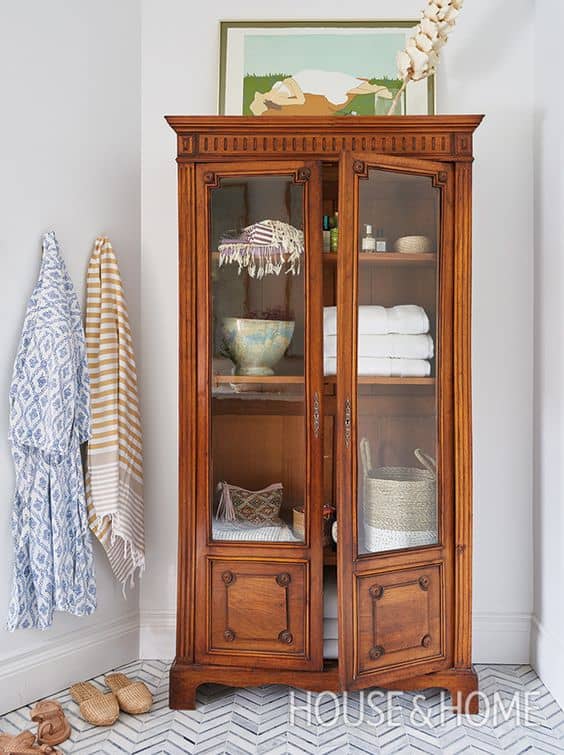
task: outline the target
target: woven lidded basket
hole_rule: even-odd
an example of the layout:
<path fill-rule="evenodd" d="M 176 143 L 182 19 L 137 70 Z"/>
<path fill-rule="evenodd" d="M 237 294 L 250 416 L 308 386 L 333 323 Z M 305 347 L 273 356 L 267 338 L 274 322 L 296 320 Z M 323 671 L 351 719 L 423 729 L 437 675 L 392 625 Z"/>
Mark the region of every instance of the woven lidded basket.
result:
<path fill-rule="evenodd" d="M 301 539 L 305 539 L 305 514 L 303 506 L 298 507 L 294 507 L 292 511 L 293 523 L 292 523 L 294 534 Z M 323 525 L 323 531 L 322 542 L 324 546 L 329 545 L 331 541 L 330 536 L 330 524 L 324 520 Z"/>
<path fill-rule="evenodd" d="M 305 515 L 303 507 L 296 507 L 292 509 L 293 523 L 293 529 L 295 534 L 300 537 L 303 538 L 305 534 Z"/>
<path fill-rule="evenodd" d="M 397 239 L 394 246 L 395 251 L 401 253 L 427 253 L 433 251 L 433 245 L 431 240 L 429 237 L 420 235 L 416 235 L 412 236 L 404 236 Z"/>
<path fill-rule="evenodd" d="M 436 462 L 419 448 L 414 451 L 414 455 L 424 468 L 400 467 L 386 466 L 372 469 L 370 446 L 368 439 L 363 437 L 360 442 L 360 453 L 364 476 L 364 523 L 369 527 L 381 530 L 404 532 L 437 532 L 436 481 Z"/>

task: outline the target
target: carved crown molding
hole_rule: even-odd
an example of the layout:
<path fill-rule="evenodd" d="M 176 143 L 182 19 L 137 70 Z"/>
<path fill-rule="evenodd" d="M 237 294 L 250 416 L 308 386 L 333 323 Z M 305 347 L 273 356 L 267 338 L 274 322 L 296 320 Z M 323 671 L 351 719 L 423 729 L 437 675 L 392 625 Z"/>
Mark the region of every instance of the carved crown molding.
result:
<path fill-rule="evenodd" d="M 472 133 L 482 120 L 482 116 L 436 116 L 314 117 L 270 117 L 252 118 L 233 116 L 169 116 L 165 119 L 178 135 L 178 159 L 203 161 L 226 158 L 297 156 L 337 157 L 342 150 L 387 154 L 428 156 L 438 159 L 464 160 L 472 157 Z"/>

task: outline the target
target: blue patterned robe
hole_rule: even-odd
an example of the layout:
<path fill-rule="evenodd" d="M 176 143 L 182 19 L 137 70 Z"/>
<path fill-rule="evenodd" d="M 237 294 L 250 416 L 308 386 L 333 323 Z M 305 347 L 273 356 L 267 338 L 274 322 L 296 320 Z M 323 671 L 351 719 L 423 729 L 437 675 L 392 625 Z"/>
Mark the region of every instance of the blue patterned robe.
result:
<path fill-rule="evenodd" d="M 43 236 L 43 256 L 39 278 L 29 301 L 10 391 L 10 438 L 16 474 L 16 487 L 12 521 L 15 555 L 13 583 L 7 628 L 48 628 L 52 622 L 54 609 L 77 615 L 91 614 L 96 608 L 96 593 L 91 542 L 87 518 L 80 445 L 90 438 L 89 383 L 83 330 L 79 302 L 59 251 L 55 235 L 51 232 Z"/>

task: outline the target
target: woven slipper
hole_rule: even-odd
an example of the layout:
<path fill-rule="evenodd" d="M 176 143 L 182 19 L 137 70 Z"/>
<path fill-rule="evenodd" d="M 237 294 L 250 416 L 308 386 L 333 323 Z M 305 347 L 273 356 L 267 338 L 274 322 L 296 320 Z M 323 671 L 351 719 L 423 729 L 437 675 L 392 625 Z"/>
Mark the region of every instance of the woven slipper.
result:
<path fill-rule="evenodd" d="M 87 722 L 97 726 L 110 726 L 119 718 L 119 706 L 116 697 L 113 693 L 103 693 L 92 684 L 88 682 L 80 682 L 72 686 L 69 691 L 74 702 L 78 704 L 81 715 Z"/>
<path fill-rule="evenodd" d="M 38 744 L 57 745 L 69 738 L 71 732 L 71 728 L 69 723 L 60 704 L 54 700 L 43 700 L 35 705 L 30 714 L 32 721 L 38 723 L 37 740 Z"/>
<path fill-rule="evenodd" d="M 24 731 L 17 735 L 4 734 L 0 734 L 0 753 L 6 753 L 10 755 L 37 755 L 37 753 L 41 753 L 45 755 L 61 755 L 60 751 L 55 748 L 48 745 L 37 745 L 35 742 L 35 735 L 30 731 Z"/>
<path fill-rule="evenodd" d="M 145 683 L 133 680 L 121 673 L 108 674 L 105 678 L 105 682 L 116 696 L 120 707 L 124 711 L 133 715 L 136 715 L 148 712 L 152 708 L 153 699 L 151 693 Z"/>

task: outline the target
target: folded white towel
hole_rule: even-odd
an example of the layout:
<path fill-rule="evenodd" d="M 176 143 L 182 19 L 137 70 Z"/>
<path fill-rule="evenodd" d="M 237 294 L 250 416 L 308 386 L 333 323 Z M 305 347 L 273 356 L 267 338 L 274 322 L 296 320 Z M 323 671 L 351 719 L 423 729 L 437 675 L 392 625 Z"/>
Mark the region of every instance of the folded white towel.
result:
<path fill-rule="evenodd" d="M 324 658 L 329 659 L 338 659 L 338 641 L 334 639 L 325 639 L 323 645 L 323 654 Z"/>
<path fill-rule="evenodd" d="M 338 618 L 324 618 L 323 623 L 323 633 L 324 639 L 334 640 L 338 638 Z"/>
<path fill-rule="evenodd" d="M 408 334 L 426 334 L 429 330 L 429 320 L 423 308 L 417 305 L 400 305 L 389 308 L 377 305 L 361 305 L 358 310 L 358 334 L 387 334 L 391 333 Z M 337 335 L 337 307 L 324 307 L 324 336 Z"/>
<path fill-rule="evenodd" d="M 381 357 L 415 359 L 429 359 L 433 357 L 433 338 L 427 334 L 414 335 L 392 334 L 382 335 L 360 334 L 358 338 L 358 345 L 357 352 L 360 357 Z M 325 336 L 324 343 L 324 357 L 337 357 L 337 335 Z"/>
<path fill-rule="evenodd" d="M 371 376 L 396 377 L 425 377 L 430 375 L 431 369 L 430 362 L 426 360 L 414 359 L 405 359 L 374 357 L 358 357 L 358 375 Z M 336 374 L 336 363 L 337 361 L 335 357 L 324 357 L 324 375 L 332 375 Z"/>

